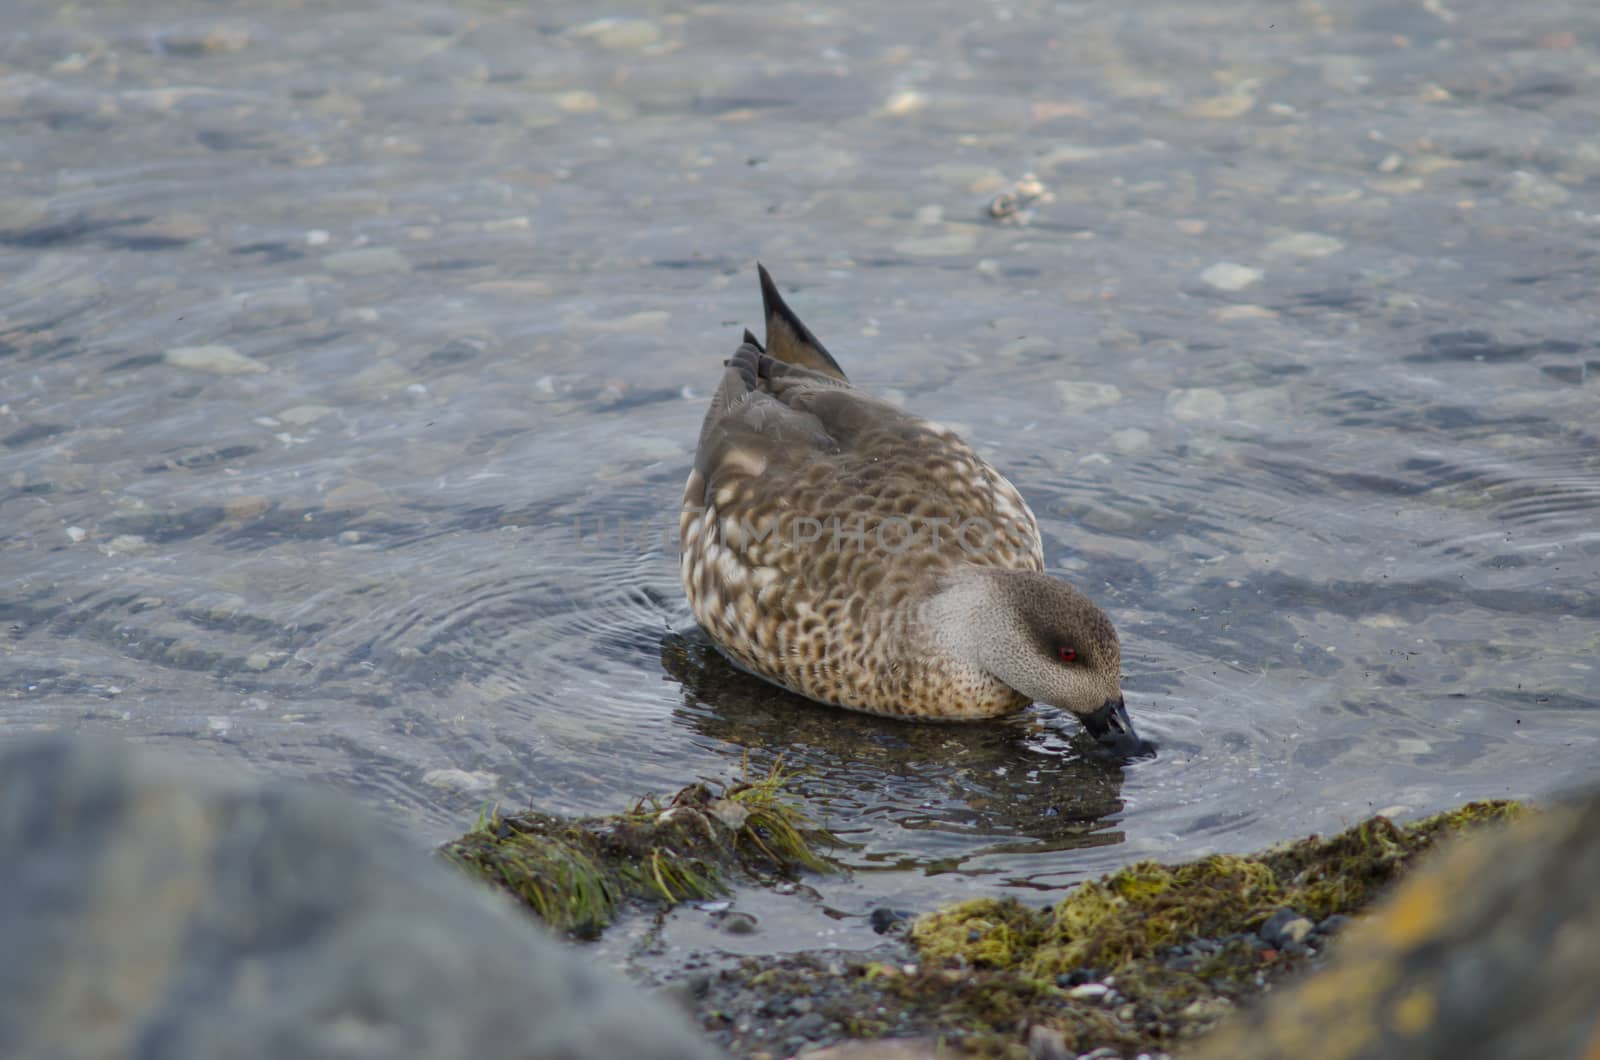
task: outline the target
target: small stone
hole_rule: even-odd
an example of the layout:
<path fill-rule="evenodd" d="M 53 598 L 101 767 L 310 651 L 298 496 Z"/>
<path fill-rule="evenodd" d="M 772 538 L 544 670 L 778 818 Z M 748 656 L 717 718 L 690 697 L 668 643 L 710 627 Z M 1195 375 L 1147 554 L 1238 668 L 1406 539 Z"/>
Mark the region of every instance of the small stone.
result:
<path fill-rule="evenodd" d="M 1235 291 L 1244 289 L 1260 281 L 1265 274 L 1260 270 L 1230 262 L 1218 262 L 1205 269 L 1200 275 L 1201 280 L 1211 286 L 1224 291 Z"/>
<path fill-rule="evenodd" d="M 926 102 L 925 96 L 914 90 L 902 90 L 891 95 L 884 105 L 885 112 L 894 116 L 902 116 L 910 114 L 922 108 Z"/>
<path fill-rule="evenodd" d="M 869 917 L 869 922 L 875 932 L 879 934 L 885 934 L 896 926 L 904 923 L 912 918 L 913 914 L 907 911 L 891 909 L 887 907 L 880 907 L 873 910 Z"/>
<path fill-rule="evenodd" d="M 658 44 L 662 38 L 662 30 L 656 23 L 646 19 L 608 17 L 593 21 L 577 27 L 570 32 L 574 36 L 590 40 L 600 47 L 609 50 L 639 50 Z"/>
<path fill-rule="evenodd" d="M 1233 1011 L 1234 1005 L 1229 999 L 1222 997 L 1211 997 L 1194 1000 L 1179 1013 L 1182 1018 L 1193 1021 L 1211 1021 L 1219 1019 Z"/>
<path fill-rule="evenodd" d="M 1074 1054 L 1067 1048 L 1064 1035 L 1061 1031 L 1039 1024 L 1034 1024 L 1029 1028 L 1027 1036 L 1027 1047 L 1031 1060 L 1069 1060 Z"/>
<path fill-rule="evenodd" d="M 145 538 L 140 535 L 125 534 L 115 536 L 106 546 L 107 550 L 113 554 L 139 552 L 148 547 Z"/>
<path fill-rule="evenodd" d="M 245 666 L 252 671 L 263 671 L 267 669 L 271 666 L 271 658 L 268 654 L 261 652 L 255 652 L 246 657 L 245 662 Z"/>
<path fill-rule="evenodd" d="M 1214 319 L 1220 322 L 1227 322 L 1239 320 L 1274 319 L 1279 315 L 1277 311 L 1256 304 L 1230 304 L 1217 307 L 1208 314 Z"/>
<path fill-rule="evenodd" d="M 1265 248 L 1264 254 L 1269 257 L 1321 258 L 1337 253 L 1344 249 L 1344 244 L 1339 239 L 1322 234 L 1309 232 L 1300 232 L 1275 240 Z"/>
<path fill-rule="evenodd" d="M 65 533 L 71 542 L 76 543 L 80 543 L 86 539 L 87 535 L 87 531 L 78 526 L 70 526 L 65 529 Z"/>
<path fill-rule="evenodd" d="M 555 97 L 556 106 L 564 112 L 570 114 L 584 114 L 593 112 L 599 108 L 599 99 L 593 92 L 585 90 L 573 90 L 560 93 Z"/>
<path fill-rule="evenodd" d="M 278 414 L 277 418 L 284 423 L 292 427 L 303 427 L 315 422 L 331 414 L 334 410 L 327 406 L 311 404 L 292 407 Z"/>
<path fill-rule="evenodd" d="M 744 826 L 749 816 L 749 810 L 741 804 L 731 799 L 718 799 L 710 804 L 707 809 L 710 814 L 732 831 L 737 831 Z"/>
<path fill-rule="evenodd" d="M 340 533 L 337 538 L 338 543 L 344 545 L 354 545 L 360 543 L 362 539 L 360 531 L 348 530 Z"/>
<path fill-rule="evenodd" d="M 250 43 L 251 35 L 249 31 L 239 26 L 218 25 L 199 30 L 181 30 L 161 35 L 161 42 L 164 49 L 175 54 L 190 56 L 226 54 L 236 53 L 245 49 Z"/>
<path fill-rule="evenodd" d="M 815 1004 L 810 998 L 798 998 L 789 1003 L 789 1009 L 792 1015 L 799 1016 L 803 1016 L 811 1013 L 815 1009 Z"/>
<path fill-rule="evenodd" d="M 1216 120 L 1228 120 L 1242 116 L 1256 105 L 1255 93 L 1260 84 L 1259 79 L 1250 79 L 1239 83 L 1226 93 L 1196 100 L 1183 107 L 1184 113 L 1192 117 Z"/>
<path fill-rule="evenodd" d="M 470 771 L 452 768 L 437 768 L 426 771 L 422 776 L 423 782 L 437 788 L 473 793 L 491 790 L 500 782 L 497 774 L 485 771 Z"/>
<path fill-rule="evenodd" d="M 1067 996 L 1073 1000 L 1094 1001 L 1104 998 L 1110 988 L 1102 983 L 1091 982 L 1076 986 L 1069 990 Z"/>
<path fill-rule="evenodd" d="M 348 275 L 368 275 L 409 272 L 412 267 L 408 259 L 400 252 L 392 248 L 374 247 L 338 252 L 322 258 L 322 265 L 331 272 Z"/>
<path fill-rule="evenodd" d="M 718 926 L 723 932 L 730 935 L 741 936 L 755 934 L 759 929 L 759 923 L 756 917 L 748 913 L 733 911 L 725 914 L 718 919 Z"/>
<path fill-rule="evenodd" d="M 830 1021 L 827 1016 L 816 1011 L 792 1021 L 786 1029 L 793 1035 L 803 1036 L 807 1039 L 816 1039 L 822 1037 L 827 1031 Z"/>
<path fill-rule="evenodd" d="M 1291 908 L 1280 908 L 1271 915 L 1258 931 L 1261 938 L 1276 948 L 1282 949 L 1292 943 L 1301 943 L 1314 929 L 1313 922 Z"/>
<path fill-rule="evenodd" d="M 266 512 L 271 506 L 270 500 L 264 496 L 254 495 L 227 498 L 223 503 L 223 510 L 228 519 L 243 520 L 254 518 Z"/>
<path fill-rule="evenodd" d="M 178 367 L 224 375 L 267 372 L 267 366 L 259 361 L 241 354 L 230 345 L 209 345 L 169 348 L 164 355 L 165 362 Z"/>
<path fill-rule="evenodd" d="M 1064 407 L 1071 411 L 1082 411 L 1114 405 L 1121 402 L 1122 394 L 1119 388 L 1113 384 L 1096 382 L 1057 380 L 1055 384 L 1058 396 Z"/>
<path fill-rule="evenodd" d="M 1219 391 L 1212 388 L 1181 388 L 1169 392 L 1165 404 L 1166 412 L 1175 419 L 1185 421 L 1220 418 L 1227 410 L 1227 398 Z"/>

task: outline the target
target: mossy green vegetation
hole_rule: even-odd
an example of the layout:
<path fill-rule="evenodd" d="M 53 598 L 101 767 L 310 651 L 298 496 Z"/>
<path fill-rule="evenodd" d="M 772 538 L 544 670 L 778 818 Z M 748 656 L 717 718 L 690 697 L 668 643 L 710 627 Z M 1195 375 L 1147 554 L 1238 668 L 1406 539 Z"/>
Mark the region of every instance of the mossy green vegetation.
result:
<path fill-rule="evenodd" d="M 1085 967 L 1109 972 L 1183 941 L 1256 929 L 1278 908 L 1289 907 L 1314 920 L 1359 910 L 1414 857 L 1443 837 L 1479 823 L 1508 820 L 1523 811 L 1518 803 L 1475 803 L 1403 826 L 1377 816 L 1331 838 L 1312 837 L 1253 856 L 1215 855 L 1176 867 L 1142 861 L 1101 879 L 1078 885 L 1051 910 L 1033 910 L 1011 900 L 977 900 L 961 903 L 917 920 L 910 938 L 925 958 L 957 961 L 968 966 L 1014 969 L 1036 977 L 1052 977 Z"/>
<path fill-rule="evenodd" d="M 914 976 L 887 976 L 887 989 L 920 1009 L 943 1031 L 956 1033 L 970 1055 L 1027 1056 L 1022 1040 L 1028 1028 L 1040 1024 L 1061 1037 L 1065 1048 L 1080 1052 L 1104 1046 L 1125 1050 L 1166 1050 L 1213 1025 L 1240 1000 L 1305 961 L 1305 952 L 1278 953 L 1253 934 L 1275 911 L 1286 907 L 1312 920 L 1360 912 L 1416 858 L 1441 840 L 1482 824 L 1507 821 L 1526 811 L 1517 803 L 1482 802 L 1404 825 L 1377 816 L 1328 839 L 1315 836 L 1251 856 L 1217 855 L 1179 866 L 1142 862 L 1074 888 L 1052 908 L 1036 909 L 1013 900 L 980 899 L 959 903 L 916 920 L 909 937 L 924 962 Z M 1207 939 L 1206 946 L 1174 959 L 1172 948 Z M 1078 980 L 1103 983 L 1113 990 L 1073 990 Z"/>
<path fill-rule="evenodd" d="M 702 783 L 689 786 L 668 799 L 645 798 L 622 814 L 571 820 L 534 812 L 511 814 L 486 812 L 472 831 L 440 848 L 442 857 L 514 896 L 552 928 L 591 936 L 607 926 L 628 901 L 644 901 L 669 904 L 725 893 L 731 872 L 757 878 L 789 877 L 803 870 L 826 873 L 836 867 L 820 850 L 837 842 L 782 793 L 787 776 L 776 766 L 767 777 L 722 788 Z"/>

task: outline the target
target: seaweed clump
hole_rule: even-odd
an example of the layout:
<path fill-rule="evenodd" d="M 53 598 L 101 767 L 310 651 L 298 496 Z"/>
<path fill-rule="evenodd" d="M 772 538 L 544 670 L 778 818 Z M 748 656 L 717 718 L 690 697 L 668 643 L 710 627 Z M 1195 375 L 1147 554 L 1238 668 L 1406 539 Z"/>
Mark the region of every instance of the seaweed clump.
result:
<path fill-rule="evenodd" d="M 818 849 L 837 843 L 831 834 L 814 823 L 802 809 L 780 797 L 786 777 L 776 766 L 765 779 L 721 787 L 699 782 L 664 800 L 648 796 L 621 814 L 571 820 L 535 812 L 512 814 L 486 812 L 471 831 L 439 849 L 445 859 L 513 896 L 550 927 L 591 938 L 611 922 L 624 905 L 634 901 L 670 904 L 726 893 L 731 872 L 757 878 L 790 877 L 802 870 L 829 872 L 837 866 Z"/>
<path fill-rule="evenodd" d="M 911 926 L 910 939 L 926 965 L 896 984 L 900 995 L 932 1010 L 936 1023 L 968 1035 L 967 1049 L 992 1056 L 1014 1053 L 1026 1033 L 1055 1035 L 1066 1049 L 1160 1049 L 1203 1032 L 1271 980 L 1317 957 L 1340 921 L 1364 909 L 1419 856 L 1445 838 L 1481 824 L 1510 820 L 1525 812 L 1517 802 L 1480 802 L 1404 825 L 1377 816 L 1331 838 L 1315 836 L 1251 856 L 1216 855 L 1178 866 L 1144 861 L 1072 889 L 1053 909 L 1035 909 L 1008 898 L 965 901 L 920 918 Z M 1287 936 L 1278 927 L 1296 921 L 1304 924 Z"/>

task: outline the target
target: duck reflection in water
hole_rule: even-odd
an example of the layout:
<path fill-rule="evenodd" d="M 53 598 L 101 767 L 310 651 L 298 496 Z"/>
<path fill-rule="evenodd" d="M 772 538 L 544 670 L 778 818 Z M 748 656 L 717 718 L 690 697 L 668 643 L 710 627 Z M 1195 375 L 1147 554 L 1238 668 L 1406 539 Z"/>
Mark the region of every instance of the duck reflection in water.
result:
<path fill-rule="evenodd" d="M 1095 739 L 1064 718 L 1036 711 L 978 725 L 923 724 L 844 712 L 812 702 L 739 670 L 724 659 L 702 631 L 668 632 L 660 642 L 662 666 L 683 686 L 683 705 L 675 712 L 691 729 L 747 758 L 751 775 L 762 776 L 781 759 L 784 770 L 803 773 L 795 782 L 812 809 L 858 853 L 834 852 L 854 869 L 912 867 L 951 871 L 969 859 L 984 855 L 1076 849 L 1118 844 L 1126 837 L 1116 828 L 1122 808 L 1122 759 L 1106 755 Z"/>

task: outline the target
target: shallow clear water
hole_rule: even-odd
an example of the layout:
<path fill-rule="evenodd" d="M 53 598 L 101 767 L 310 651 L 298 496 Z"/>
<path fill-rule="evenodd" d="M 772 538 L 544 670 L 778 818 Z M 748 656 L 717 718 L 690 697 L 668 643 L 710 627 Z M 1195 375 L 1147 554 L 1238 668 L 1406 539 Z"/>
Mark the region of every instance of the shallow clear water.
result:
<path fill-rule="evenodd" d="M 0 14 L 0 689 L 0 740 L 47 728 L 95 730 L 349 790 L 433 843 L 461 832 L 487 801 L 581 814 L 784 759 L 817 811 L 849 841 L 850 878 L 817 883 L 820 898 L 743 894 L 764 930 L 733 941 L 691 909 L 672 918 L 669 938 L 756 950 L 873 940 L 859 913 L 997 891 L 1035 894 L 1132 859 L 1254 847 L 1386 809 L 1420 813 L 1481 796 L 1544 796 L 1600 777 L 1600 367 L 1594 281 L 1600 238 L 1600 13 L 1573 2 L 1508 13 L 1492 5 L 1167 3 L 733 6 L 247 3 L 198 17 L 187 4 L 109 8 L 14 2 Z M 1123 631 L 1129 707 L 1162 756 L 1118 771 L 1082 758 L 1072 723 L 1046 710 L 974 727 L 910 726 L 814 708 L 728 671 L 695 635 L 675 577 L 674 509 L 717 363 L 758 319 L 758 257 L 858 382 L 960 429 L 1017 481 L 1048 531 L 1048 562 L 1106 605 Z M 1031 172 L 1045 194 L 1003 220 L 986 207 Z"/>

